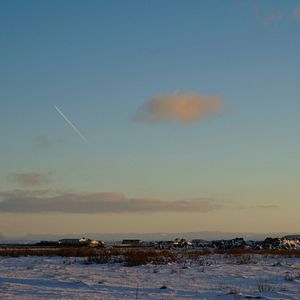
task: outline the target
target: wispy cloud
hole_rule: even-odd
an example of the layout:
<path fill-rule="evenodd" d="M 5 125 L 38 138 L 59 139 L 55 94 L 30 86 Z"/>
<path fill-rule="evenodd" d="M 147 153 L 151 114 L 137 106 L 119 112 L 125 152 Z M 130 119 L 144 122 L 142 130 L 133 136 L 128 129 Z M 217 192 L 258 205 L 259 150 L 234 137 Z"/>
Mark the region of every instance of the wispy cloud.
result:
<path fill-rule="evenodd" d="M 43 191 L 39 196 L 37 192 L 33 193 L 25 191 L 12 191 L 10 192 L 0 192 L 0 212 L 11 212 L 28 213 L 51 212 L 74 213 L 144 213 L 167 212 L 207 212 L 220 209 L 223 207 L 218 201 L 211 199 L 202 199 L 204 198 L 195 199 L 172 201 L 166 201 L 154 199 L 140 198 L 129 198 L 122 194 L 118 193 L 71 193 L 51 195 Z"/>
<path fill-rule="evenodd" d="M 212 113 L 220 111 L 223 109 L 223 103 L 219 97 L 189 92 L 184 94 L 180 94 L 176 92 L 168 95 L 160 95 L 153 97 L 144 105 L 139 109 L 134 118 L 135 121 L 142 122 L 156 122 L 173 120 L 182 122 L 183 123 L 190 123 L 199 121 L 204 117 Z"/>
<path fill-rule="evenodd" d="M 29 186 L 27 187 L 34 186 L 38 186 L 42 185 L 47 184 L 50 182 L 51 175 L 52 173 L 51 172 L 45 173 L 31 172 L 27 172 L 29 173 L 13 173 L 9 175 L 8 174 L 8 179 L 11 181 L 16 183 L 22 186 Z"/>
<path fill-rule="evenodd" d="M 297 20 L 295 21 L 300 21 L 300 5 L 296 7 L 295 6 L 294 10 L 293 10 L 291 15 L 292 19 Z"/>

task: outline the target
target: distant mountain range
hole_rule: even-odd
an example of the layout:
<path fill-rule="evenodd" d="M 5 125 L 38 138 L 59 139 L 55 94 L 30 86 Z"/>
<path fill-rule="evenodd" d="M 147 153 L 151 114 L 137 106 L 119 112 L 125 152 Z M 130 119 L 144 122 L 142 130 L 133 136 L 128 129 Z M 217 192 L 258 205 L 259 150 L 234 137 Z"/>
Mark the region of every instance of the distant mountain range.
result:
<path fill-rule="evenodd" d="M 209 231 L 201 231 L 199 232 L 192 232 L 170 233 L 99 233 L 57 234 L 52 235 L 46 234 L 28 234 L 24 236 L 18 237 L 6 237 L 2 236 L 1 242 L 8 241 L 27 242 L 47 240 L 53 240 L 53 241 L 65 238 L 72 238 L 87 237 L 100 240 L 107 241 L 120 241 L 124 239 L 140 239 L 145 241 L 156 240 L 172 240 L 176 238 L 184 238 L 188 240 L 197 239 L 201 239 L 210 241 L 213 240 L 228 239 L 232 239 L 237 237 L 241 237 L 247 240 L 262 240 L 268 237 L 274 237 L 295 236 L 300 234 L 298 233 L 291 233 L 283 232 L 271 233 L 267 233 L 231 232 Z"/>

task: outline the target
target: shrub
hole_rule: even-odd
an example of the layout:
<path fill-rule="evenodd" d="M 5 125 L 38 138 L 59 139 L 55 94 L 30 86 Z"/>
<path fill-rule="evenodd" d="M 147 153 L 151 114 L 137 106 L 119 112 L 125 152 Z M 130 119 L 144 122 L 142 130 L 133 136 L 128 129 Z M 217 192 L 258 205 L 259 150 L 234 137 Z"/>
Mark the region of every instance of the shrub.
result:
<path fill-rule="evenodd" d="M 258 291 L 262 293 L 263 292 L 268 292 L 273 290 L 273 286 L 265 280 L 260 278 L 260 279 L 257 280 L 257 287 Z"/>
<path fill-rule="evenodd" d="M 239 287 L 230 287 L 230 289 L 229 294 L 234 296 L 232 297 L 236 300 L 241 299 L 241 291 Z"/>
<path fill-rule="evenodd" d="M 175 256 L 171 250 L 167 250 L 146 249 L 142 250 L 130 250 L 125 253 L 125 259 L 127 266 L 133 266 L 144 265 L 150 263 L 158 265 L 176 261 L 176 257 Z"/>

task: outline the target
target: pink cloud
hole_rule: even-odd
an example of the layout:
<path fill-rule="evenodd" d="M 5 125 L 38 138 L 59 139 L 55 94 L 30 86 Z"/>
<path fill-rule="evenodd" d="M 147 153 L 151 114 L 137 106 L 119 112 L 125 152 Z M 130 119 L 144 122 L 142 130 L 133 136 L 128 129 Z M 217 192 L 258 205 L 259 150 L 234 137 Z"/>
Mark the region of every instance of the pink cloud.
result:
<path fill-rule="evenodd" d="M 14 182 L 23 186 L 37 186 L 49 183 L 50 182 L 51 172 L 45 173 L 31 172 L 27 172 L 29 173 L 14 173 L 8 176 L 9 179 Z"/>
<path fill-rule="evenodd" d="M 201 198 L 184 200 L 168 201 L 156 199 L 140 198 L 129 198 L 122 194 L 113 192 L 109 193 L 54 193 L 41 191 L 40 195 L 38 191 L 33 192 L 18 190 L 19 191 L 0 192 L 0 212 L 30 213 L 51 212 L 74 213 L 145 213 L 168 212 L 201 212 L 203 213 L 224 208 L 219 202 L 213 199 Z"/>
<path fill-rule="evenodd" d="M 204 117 L 212 113 L 220 111 L 223 109 L 223 103 L 218 96 L 211 96 L 189 92 L 184 94 L 174 93 L 167 95 L 161 95 L 153 97 L 138 111 L 134 118 L 136 121 L 157 122 L 171 120 L 175 120 L 184 123 L 191 123 L 199 121 Z"/>

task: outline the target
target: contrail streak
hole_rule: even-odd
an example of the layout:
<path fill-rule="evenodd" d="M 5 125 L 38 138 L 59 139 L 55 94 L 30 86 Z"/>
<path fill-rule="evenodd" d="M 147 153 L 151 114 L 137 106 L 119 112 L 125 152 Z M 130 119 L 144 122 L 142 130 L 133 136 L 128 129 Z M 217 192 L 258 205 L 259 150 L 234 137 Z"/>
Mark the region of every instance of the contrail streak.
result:
<path fill-rule="evenodd" d="M 62 117 L 73 129 L 82 139 L 87 145 L 89 145 L 88 141 L 86 139 L 81 133 L 75 126 L 66 116 L 57 106 L 54 106 L 54 107 L 56 110 Z"/>

